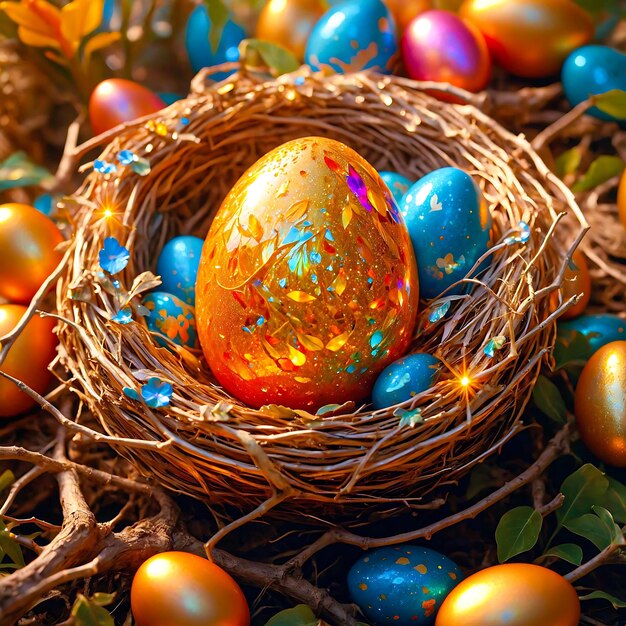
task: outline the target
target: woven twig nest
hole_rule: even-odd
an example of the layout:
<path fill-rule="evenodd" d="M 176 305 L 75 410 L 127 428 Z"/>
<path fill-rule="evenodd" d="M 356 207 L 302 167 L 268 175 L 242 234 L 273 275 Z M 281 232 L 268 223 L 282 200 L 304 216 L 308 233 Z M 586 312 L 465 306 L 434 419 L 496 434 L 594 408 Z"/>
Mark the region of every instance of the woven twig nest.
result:
<path fill-rule="evenodd" d="M 69 265 L 58 286 L 58 310 L 67 323 L 60 326 L 61 358 L 73 374 L 71 385 L 99 418 L 106 433 L 122 438 L 117 447 L 145 473 L 171 489 L 249 511 L 260 504 L 258 512 L 289 496 L 299 505 L 411 502 L 458 478 L 515 433 L 539 370 L 552 345 L 560 280 L 566 266 L 567 251 L 559 244 L 560 214 L 568 210 L 583 234 L 585 223 L 572 196 L 522 139 L 511 135 L 473 106 L 445 104 L 423 92 L 438 86 L 367 74 L 323 76 L 302 71 L 273 80 L 242 74 L 205 89 L 200 77 L 196 83 L 198 93 L 169 107 L 151 120 L 138 120 L 95 141 L 109 142 L 100 159 L 112 164 L 122 149 L 149 160 L 152 171 L 142 176 L 127 167 L 108 175 L 92 172 L 76 195 L 75 232 Z M 130 263 L 117 277 L 122 288 L 137 293 L 137 284 L 156 285 L 141 272 L 154 271 L 157 257 L 164 243 L 177 234 L 205 236 L 214 213 L 238 177 L 257 159 L 281 143 L 307 135 L 327 136 L 347 143 L 380 170 L 394 170 L 415 179 L 438 167 L 452 165 L 467 169 L 482 188 L 494 218 L 494 239 L 489 268 L 474 281 L 467 296 L 444 296 L 421 307 L 412 349 L 436 354 L 450 368 L 434 388 L 399 407 L 373 412 L 367 407 L 342 406 L 321 416 L 273 408 L 254 410 L 227 396 L 214 382 L 201 354 L 160 348 L 139 315 L 128 325 L 109 320 L 120 305 L 115 285 L 103 283 L 98 257 L 104 238 L 113 235 L 130 250 Z M 152 376 L 171 383 L 174 391 L 169 406 L 154 410 L 124 394 L 124 387 L 136 388 Z M 464 388 L 460 379 L 466 375 L 472 383 Z"/>

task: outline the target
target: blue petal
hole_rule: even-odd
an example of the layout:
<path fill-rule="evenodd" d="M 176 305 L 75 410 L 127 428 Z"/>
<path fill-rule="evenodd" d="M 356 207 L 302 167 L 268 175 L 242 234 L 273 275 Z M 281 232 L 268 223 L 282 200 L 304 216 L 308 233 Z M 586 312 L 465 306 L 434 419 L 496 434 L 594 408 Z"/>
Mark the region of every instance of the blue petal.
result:
<path fill-rule="evenodd" d="M 141 399 L 139 394 L 135 389 L 128 387 L 124 387 L 123 389 L 123 393 L 128 397 L 134 400 L 139 400 Z"/>
<path fill-rule="evenodd" d="M 138 160 L 138 158 L 132 151 L 128 150 L 122 150 L 118 155 L 118 160 L 122 165 L 126 166 Z"/>
<path fill-rule="evenodd" d="M 121 271 L 127 266 L 130 256 L 128 249 L 120 245 L 116 238 L 110 237 L 105 239 L 103 247 L 99 253 L 100 267 L 111 274 L 115 274 Z"/>
<path fill-rule="evenodd" d="M 129 324 L 132 320 L 132 310 L 129 306 L 119 310 L 111 319 L 111 320 L 120 324 Z"/>

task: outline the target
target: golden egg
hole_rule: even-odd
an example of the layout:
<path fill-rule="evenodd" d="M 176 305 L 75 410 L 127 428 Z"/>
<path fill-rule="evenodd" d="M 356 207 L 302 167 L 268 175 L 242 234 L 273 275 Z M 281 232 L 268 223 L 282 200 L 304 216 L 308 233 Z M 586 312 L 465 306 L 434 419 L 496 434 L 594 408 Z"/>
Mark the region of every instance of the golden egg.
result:
<path fill-rule="evenodd" d="M 52 381 L 52 374 L 46 369 L 55 356 L 57 340 L 53 330 L 56 320 L 36 316 L 32 318 L 11 347 L 4 362 L 0 367 L 6 373 L 20 380 L 43 396 Z M 36 406 L 36 402 L 9 380 L 0 377 L 0 417 L 10 417 L 26 411 Z M 2 304 L 0 308 L 0 338 L 10 332 L 19 322 L 26 310 L 25 306 L 14 304 Z"/>
<path fill-rule="evenodd" d="M 585 366 L 576 387 L 575 398 L 575 414 L 577 427 L 583 441 L 593 454 L 606 463 L 619 467 L 626 467 L 626 341 L 616 341 L 606 345 L 595 352 Z"/>
<path fill-rule="evenodd" d="M 566 58 L 573 50 L 590 42 L 594 34 L 594 24 L 590 15 L 571 0 L 466 0 L 461 6 L 460 15 L 475 24 L 483 34 L 494 60 L 505 69 L 515 75 L 532 78 L 548 77 L 557 74 Z"/>
<path fill-rule="evenodd" d="M 197 331 L 207 361 L 219 382 L 229 393 L 254 407 L 272 403 L 312 410 L 331 403 L 362 400 L 368 396 L 378 373 L 404 353 L 411 340 L 419 298 L 416 264 L 408 233 L 388 188 L 371 165 L 347 145 L 326 138 L 311 137 L 290 141 L 267 153 L 241 177 L 219 208 L 204 245 L 196 286 Z"/>
<path fill-rule="evenodd" d="M 257 38 L 273 42 L 280 45 L 289 50 L 301 61 L 304 57 L 306 44 L 314 25 L 329 7 L 324 0 L 269 0 L 263 8 L 258 20 L 256 34 Z"/>
<path fill-rule="evenodd" d="M 31 206 L 13 203 L 0 205 L 0 296 L 12 302 L 28 303 L 43 283 L 58 265 L 62 257 L 56 246 L 63 241 L 63 236 L 52 220 Z"/>
<path fill-rule="evenodd" d="M 591 278 L 587 262 L 583 252 L 578 248 L 572 256 L 572 260 L 565 272 L 561 289 L 563 302 L 578 294 L 582 296 L 577 303 L 562 314 L 562 319 L 573 319 L 583 314 L 590 300 L 592 285 Z"/>
<path fill-rule="evenodd" d="M 554 571 L 535 565 L 520 563 L 499 565 L 482 570 L 460 582 L 445 599 L 437 615 L 435 626 L 578 626 L 580 615 L 580 603 L 576 592 L 570 583 Z"/>
<path fill-rule="evenodd" d="M 410 22 L 418 15 L 433 8 L 433 0 L 413 0 L 409 2 L 405 0 L 385 0 L 385 2 L 393 14 L 397 26 L 400 33 L 402 33 Z"/>
<path fill-rule="evenodd" d="M 626 228 L 626 170 L 624 170 L 621 177 L 618 189 L 618 193 L 617 202 L 619 213 L 619 217 L 624 227 Z"/>

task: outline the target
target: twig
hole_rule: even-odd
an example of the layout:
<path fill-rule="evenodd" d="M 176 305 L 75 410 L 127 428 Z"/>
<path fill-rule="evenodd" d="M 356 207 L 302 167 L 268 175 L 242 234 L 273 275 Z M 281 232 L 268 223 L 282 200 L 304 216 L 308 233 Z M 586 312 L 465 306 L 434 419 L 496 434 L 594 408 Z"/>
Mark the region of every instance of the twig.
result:
<path fill-rule="evenodd" d="M 594 557 L 565 576 L 568 581 L 574 582 L 584 577 L 608 561 L 615 552 L 623 546 L 623 544 L 612 543 Z"/>

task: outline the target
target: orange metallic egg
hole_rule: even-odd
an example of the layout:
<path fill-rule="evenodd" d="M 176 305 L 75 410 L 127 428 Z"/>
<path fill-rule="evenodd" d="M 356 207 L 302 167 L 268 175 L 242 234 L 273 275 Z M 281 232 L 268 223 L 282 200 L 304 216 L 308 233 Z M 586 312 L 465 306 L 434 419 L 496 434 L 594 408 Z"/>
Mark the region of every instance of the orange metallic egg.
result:
<path fill-rule="evenodd" d="M 413 0 L 409 2 L 406 0 L 384 0 L 394 16 L 399 33 L 402 33 L 410 22 L 419 14 L 433 8 L 433 0 Z"/>
<path fill-rule="evenodd" d="M 0 367 L 6 373 L 20 380 L 40 394 L 44 394 L 51 383 L 52 375 L 47 368 L 55 355 L 57 340 L 53 330 L 57 321 L 50 318 L 42 318 L 37 315 L 32 318 L 11 347 L 5 360 Z M 37 403 L 23 392 L 12 382 L 0 377 L 0 417 L 11 417 L 35 407 Z M 18 323 L 27 309 L 23 305 L 11 304 L 2 304 L 0 308 L 0 338 L 10 332 Z"/>
<path fill-rule="evenodd" d="M 572 260 L 565 272 L 561 289 L 563 301 L 566 301 L 576 295 L 582 296 L 575 305 L 571 307 L 562 314 L 562 319 L 573 319 L 583 314 L 590 300 L 592 285 L 590 273 L 586 259 L 582 251 L 577 249 L 572 256 Z"/>
<path fill-rule="evenodd" d="M 619 218 L 626 229 L 626 170 L 624 170 L 621 177 L 618 189 L 617 206 L 618 204 Z"/>
<path fill-rule="evenodd" d="M 460 16 L 474 23 L 483 34 L 494 60 L 511 73 L 519 76 L 533 78 L 547 77 L 557 74 L 566 58 L 573 50 L 590 42 L 594 35 L 594 24 L 590 15 L 571 0 L 466 0 L 460 8 Z"/>
<path fill-rule="evenodd" d="M 578 626 L 580 615 L 580 604 L 576 591 L 568 581 L 554 571 L 535 565 L 519 563 L 495 566 L 482 570 L 460 582 L 445 599 L 437 615 L 435 626 Z"/>
<path fill-rule="evenodd" d="M 617 467 L 626 467 L 626 341 L 616 341 L 606 345 L 595 352 L 585 366 L 577 384 L 575 395 L 575 411 L 576 423 L 582 439 L 591 452 L 604 462 Z"/>
<path fill-rule="evenodd" d="M 121 124 L 156 112 L 164 108 L 166 104 L 160 97 L 142 85 L 129 80 L 116 78 L 105 80 L 98 84 L 91 95 L 89 103 L 89 117 L 94 134 L 98 135 Z"/>
<path fill-rule="evenodd" d="M 0 205 L 0 296 L 12 302 L 25 303 L 29 302 L 45 280 L 56 268 L 63 256 L 55 247 L 63 241 L 63 236 L 52 220 L 31 206 L 13 203 Z"/>
<path fill-rule="evenodd" d="M 241 589 L 229 574 L 216 565 L 199 556 L 183 552 L 165 552 L 151 557 L 141 565 L 134 577 L 131 590 L 131 606 L 136 626 L 249 626 L 250 616 L 248 605 Z"/>
<path fill-rule="evenodd" d="M 269 0 L 262 9 L 258 20 L 256 34 L 257 38 L 269 41 L 278 44 L 291 51 L 299 60 L 303 59 L 308 38 L 315 24 L 328 8 L 326 0 Z"/>

